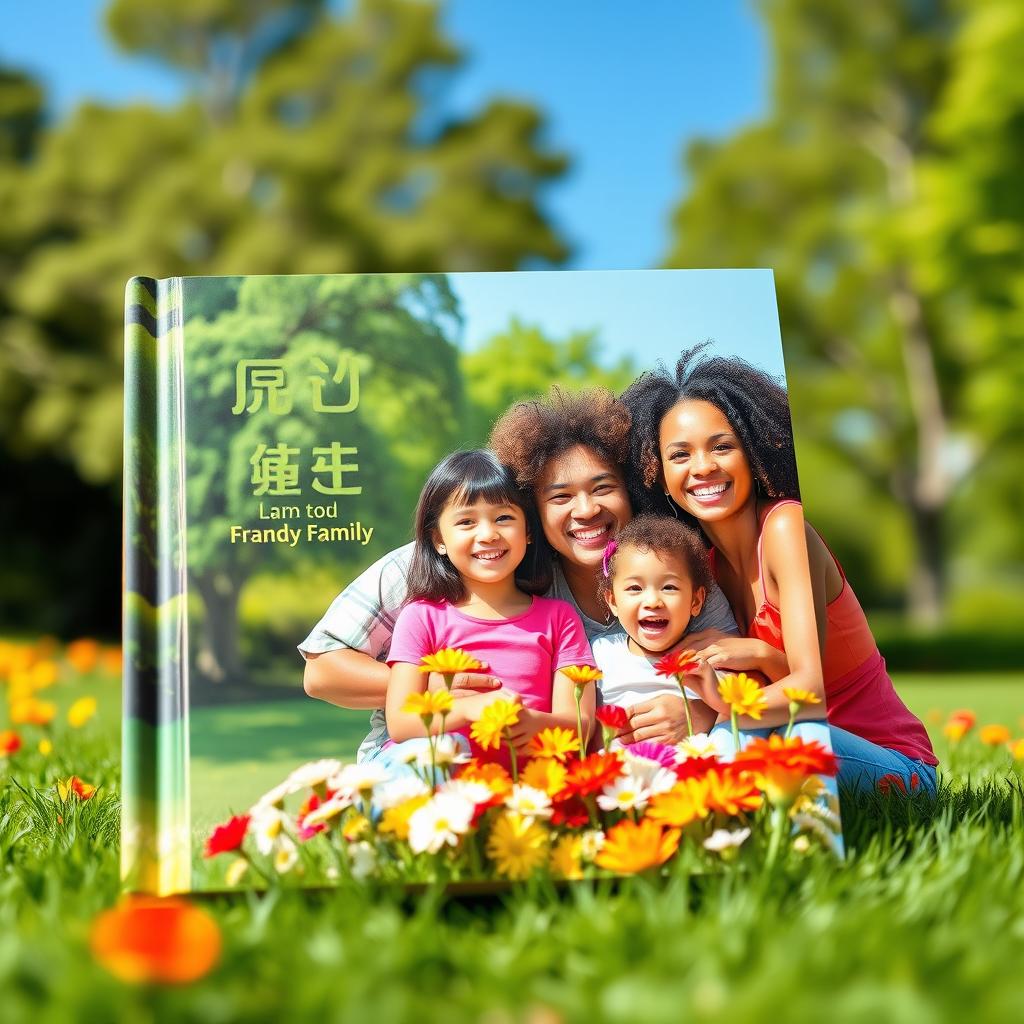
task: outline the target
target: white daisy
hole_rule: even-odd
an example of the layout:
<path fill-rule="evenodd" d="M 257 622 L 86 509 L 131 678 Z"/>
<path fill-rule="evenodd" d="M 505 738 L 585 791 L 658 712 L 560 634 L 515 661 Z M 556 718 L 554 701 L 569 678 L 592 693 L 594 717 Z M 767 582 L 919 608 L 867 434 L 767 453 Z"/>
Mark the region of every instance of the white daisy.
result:
<path fill-rule="evenodd" d="M 355 798 L 338 793 L 307 813 L 303 818 L 301 824 L 305 828 L 311 828 L 316 825 L 327 821 L 335 817 L 345 809 L 353 804 Z"/>
<path fill-rule="evenodd" d="M 728 850 L 735 849 L 742 845 L 752 832 L 749 828 L 743 828 L 738 830 L 732 831 L 725 829 L 716 829 L 703 843 L 704 847 L 710 851 L 722 853 Z"/>
<path fill-rule="evenodd" d="M 469 801 L 475 805 L 489 801 L 494 794 L 485 783 L 473 780 L 452 779 L 444 783 L 438 790 L 438 794 L 450 794 Z"/>
<path fill-rule="evenodd" d="M 434 755 L 434 762 L 437 767 L 441 768 L 464 763 L 470 760 L 470 755 L 465 752 L 457 740 L 452 735 L 442 735 L 437 738 Z M 422 748 L 417 750 L 415 762 L 418 767 L 429 770 L 431 765 L 431 754 L 429 746 L 425 744 Z"/>
<path fill-rule="evenodd" d="M 635 776 L 628 773 L 618 777 L 605 787 L 597 797 L 597 803 L 602 810 L 613 811 L 644 810 L 651 794 Z"/>
<path fill-rule="evenodd" d="M 286 873 L 292 869 L 298 860 L 298 853 L 295 844 L 285 836 L 281 836 L 279 840 L 276 852 L 274 856 L 274 868 L 280 874 Z"/>
<path fill-rule="evenodd" d="M 679 780 L 676 774 L 658 763 L 645 758 L 633 756 L 627 753 L 625 759 L 626 774 L 632 776 L 642 788 L 646 789 L 651 796 L 671 790 Z"/>
<path fill-rule="evenodd" d="M 409 844 L 414 853 L 436 853 L 445 845 L 457 846 L 461 835 L 468 831 L 475 808 L 472 802 L 451 794 L 437 795 L 409 817 Z"/>
<path fill-rule="evenodd" d="M 581 858 L 587 861 L 592 861 L 604 845 L 605 835 L 604 831 L 591 829 L 582 833 L 581 838 Z"/>
<path fill-rule="evenodd" d="M 373 846 L 365 841 L 359 841 L 348 845 L 346 849 L 349 859 L 349 866 L 353 878 L 361 881 L 374 874 L 377 867 L 377 855 Z"/>
<path fill-rule="evenodd" d="M 505 800 L 505 807 L 525 818 L 549 818 L 552 813 L 552 804 L 550 796 L 542 790 L 522 784 L 516 784 Z"/>
<path fill-rule="evenodd" d="M 253 836 L 258 851 L 265 856 L 271 855 L 278 846 L 281 839 L 287 839 L 285 829 L 289 821 L 284 812 L 275 806 L 270 805 L 255 808 L 250 818 L 248 829 L 248 833 Z"/>
<path fill-rule="evenodd" d="M 345 765 L 337 772 L 332 774 L 327 780 L 327 786 L 337 794 L 352 797 L 365 796 L 371 793 L 375 787 L 389 780 L 391 775 L 386 768 L 374 761 Z"/>
<path fill-rule="evenodd" d="M 691 758 L 699 758 L 713 756 L 718 752 L 714 742 L 707 733 L 696 733 L 677 744 L 676 747 L 680 760 L 685 760 Z"/>
<path fill-rule="evenodd" d="M 295 769 L 286 780 L 286 784 L 291 785 L 293 793 L 305 788 L 312 788 L 325 783 L 333 775 L 342 769 L 342 763 L 335 759 L 319 759 L 305 764 Z"/>
<path fill-rule="evenodd" d="M 427 786 L 423 780 L 413 775 L 404 774 L 396 778 L 382 784 L 375 790 L 374 801 L 377 808 L 382 811 L 387 810 L 415 797 L 419 796 L 429 791 Z"/>

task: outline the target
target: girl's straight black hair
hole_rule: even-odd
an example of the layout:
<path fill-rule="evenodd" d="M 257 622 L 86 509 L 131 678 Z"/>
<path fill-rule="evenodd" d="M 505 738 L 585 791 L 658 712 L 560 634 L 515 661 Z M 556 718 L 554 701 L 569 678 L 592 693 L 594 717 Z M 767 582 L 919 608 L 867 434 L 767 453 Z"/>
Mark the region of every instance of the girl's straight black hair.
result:
<path fill-rule="evenodd" d="M 474 449 L 455 452 L 445 457 L 433 470 L 425 483 L 417 506 L 415 520 L 415 549 L 408 580 L 408 601 L 419 600 L 457 602 L 465 597 L 465 589 L 461 577 L 449 559 L 436 551 L 433 538 L 443 509 L 453 498 L 470 505 L 480 500 L 515 505 L 523 511 L 532 543 L 528 545 L 526 555 L 515 571 L 516 586 L 528 594 L 544 594 L 550 587 L 553 579 L 550 553 L 543 537 L 533 500 L 517 483 L 511 470 L 502 464 L 490 450 Z"/>

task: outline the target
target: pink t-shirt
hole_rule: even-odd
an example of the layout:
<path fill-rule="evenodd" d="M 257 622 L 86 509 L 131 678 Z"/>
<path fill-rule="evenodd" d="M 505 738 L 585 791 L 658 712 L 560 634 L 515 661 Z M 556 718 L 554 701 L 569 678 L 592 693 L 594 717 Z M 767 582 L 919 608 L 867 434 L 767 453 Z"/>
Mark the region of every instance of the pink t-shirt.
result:
<path fill-rule="evenodd" d="M 387 662 L 389 666 L 399 663 L 418 664 L 423 656 L 445 648 L 458 648 L 488 664 L 492 675 L 502 682 L 503 687 L 519 695 L 525 708 L 550 713 L 552 706 L 552 683 L 555 672 L 571 665 L 595 665 L 580 617 L 567 601 L 533 596 L 531 606 L 521 614 L 506 619 L 494 620 L 471 616 L 445 602 L 413 601 L 403 608 L 396 621 Z"/>

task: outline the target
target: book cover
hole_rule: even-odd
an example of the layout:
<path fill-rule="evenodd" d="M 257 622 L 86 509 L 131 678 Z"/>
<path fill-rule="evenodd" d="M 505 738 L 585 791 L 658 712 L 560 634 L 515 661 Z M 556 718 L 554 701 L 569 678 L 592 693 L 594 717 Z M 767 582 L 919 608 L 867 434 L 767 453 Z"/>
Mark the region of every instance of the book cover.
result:
<path fill-rule="evenodd" d="M 654 368 L 669 381 L 682 351 L 752 369 L 751 389 L 772 381 L 783 404 L 772 411 L 764 392 L 740 395 L 759 423 L 789 430 L 782 349 L 771 271 L 590 272 L 133 279 L 126 292 L 123 874 L 127 887 L 162 893 L 268 884 L 514 880 L 540 874 L 569 878 L 637 870 L 707 870 L 740 856 L 754 859 L 841 850 L 835 775 L 814 643 L 739 648 L 725 641 L 752 639 L 748 603 L 776 592 L 775 578 L 742 582 L 714 542 L 740 507 L 755 525 L 800 515 L 792 438 L 744 437 L 735 422 L 709 437 L 705 422 L 672 424 L 644 433 Z M 402 708 L 384 708 L 384 691 L 359 690 L 362 669 L 328 668 L 351 650 L 383 673 L 417 542 L 441 550 L 444 523 L 417 539 L 413 517 L 424 485 L 452 452 L 485 448 L 491 441 L 524 500 L 512 510 L 558 604 L 527 595 L 523 608 L 568 609 L 587 640 L 576 648 L 547 620 L 536 635 L 559 633 L 535 693 L 495 678 L 495 700 L 466 704 L 465 727 L 391 745 L 386 725 L 402 720 Z M 523 591 L 486 603 L 519 568 L 475 570 L 476 547 L 459 563 L 455 541 L 439 556 L 463 583 L 461 611 L 487 606 L 478 629 L 456 631 L 464 657 L 472 659 L 476 634 L 491 634 Z M 442 659 L 433 674 L 405 674 L 442 695 L 420 716 L 434 733 L 474 690 L 459 665 Z M 635 607 L 623 581 L 649 550 L 685 582 L 686 608 L 677 613 L 679 586 Z M 691 561 L 657 547 L 680 543 L 671 520 L 698 539 Z M 787 445 L 774 469 L 754 450 Z M 496 561 L 509 562 L 503 540 L 484 541 Z M 598 469 L 579 484 L 571 478 L 577 464 Z M 498 656 L 476 658 L 485 677 Z M 454 819 L 439 824 L 441 797 Z M 734 629 L 719 630 L 723 608 Z"/>

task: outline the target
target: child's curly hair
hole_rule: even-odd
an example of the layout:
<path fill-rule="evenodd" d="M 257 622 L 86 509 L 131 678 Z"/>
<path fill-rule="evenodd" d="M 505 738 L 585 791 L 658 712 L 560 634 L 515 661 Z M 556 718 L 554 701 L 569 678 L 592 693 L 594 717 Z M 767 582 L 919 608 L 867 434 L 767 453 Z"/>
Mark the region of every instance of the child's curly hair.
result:
<path fill-rule="evenodd" d="M 644 552 L 653 552 L 660 557 L 678 557 L 685 566 L 694 590 L 702 586 L 707 592 L 713 583 L 707 548 L 700 530 L 672 517 L 645 513 L 635 517 L 619 531 L 613 552 L 607 560 L 607 573 L 599 578 L 599 593 L 606 601 L 611 593 L 617 567 L 624 549 L 631 548 Z"/>
<path fill-rule="evenodd" d="M 660 363 L 655 371 L 646 371 L 627 388 L 621 397 L 633 416 L 629 442 L 630 464 L 640 483 L 650 496 L 661 467 L 659 438 L 662 420 L 672 407 L 684 399 L 710 402 L 723 413 L 739 438 L 753 474 L 768 498 L 800 498 L 789 404 L 786 390 L 771 375 L 740 358 L 704 354 L 710 341 L 681 352 L 673 373 Z"/>
<path fill-rule="evenodd" d="M 501 416 L 492 429 L 489 446 L 501 462 L 512 469 L 519 484 L 532 490 L 536 480 L 550 460 L 577 446 L 586 447 L 613 466 L 623 470 L 628 452 L 631 417 L 628 408 L 608 390 L 599 388 L 575 392 L 567 392 L 553 385 L 545 399 L 517 402 Z"/>

